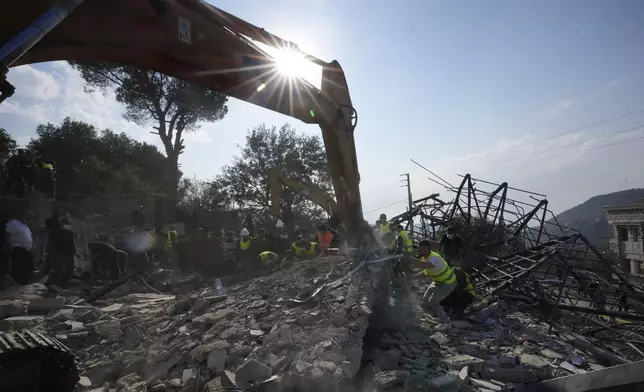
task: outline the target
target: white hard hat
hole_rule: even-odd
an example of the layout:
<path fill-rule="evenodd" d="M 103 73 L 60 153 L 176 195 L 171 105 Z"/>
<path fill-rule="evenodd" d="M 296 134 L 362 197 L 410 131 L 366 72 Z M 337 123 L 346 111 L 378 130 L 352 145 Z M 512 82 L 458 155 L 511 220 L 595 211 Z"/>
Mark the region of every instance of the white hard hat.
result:
<path fill-rule="evenodd" d="M 280 219 L 278 219 L 276 225 L 276 227 L 277 229 L 284 228 L 284 222 Z"/>
<path fill-rule="evenodd" d="M 245 228 L 243 228 L 240 233 L 240 236 L 249 236 L 249 231 Z"/>

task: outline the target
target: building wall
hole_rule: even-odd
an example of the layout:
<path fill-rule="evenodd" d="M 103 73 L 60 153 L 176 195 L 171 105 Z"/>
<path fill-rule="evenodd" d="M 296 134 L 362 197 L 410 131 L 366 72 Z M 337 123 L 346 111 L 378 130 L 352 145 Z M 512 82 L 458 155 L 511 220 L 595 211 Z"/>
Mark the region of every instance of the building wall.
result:
<path fill-rule="evenodd" d="M 606 207 L 608 221 L 614 226 L 613 237 L 609 242 L 611 250 L 620 257 L 622 267 L 632 274 L 639 275 L 644 272 L 642 264 L 644 260 L 644 243 L 643 239 L 644 225 L 644 205 L 640 204 L 610 207 Z"/>

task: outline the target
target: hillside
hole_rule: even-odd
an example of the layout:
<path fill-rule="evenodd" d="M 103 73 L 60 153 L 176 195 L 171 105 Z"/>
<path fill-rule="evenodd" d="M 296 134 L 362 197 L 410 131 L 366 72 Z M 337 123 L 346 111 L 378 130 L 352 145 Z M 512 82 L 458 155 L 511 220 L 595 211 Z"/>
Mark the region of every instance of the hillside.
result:
<path fill-rule="evenodd" d="M 625 204 L 632 202 L 638 199 L 644 198 L 644 189 L 639 188 L 637 189 L 630 189 L 592 197 L 585 202 L 561 213 L 556 216 L 557 221 L 562 225 L 570 227 L 579 231 L 597 245 L 602 245 L 606 243 L 608 238 L 612 236 L 612 226 L 608 223 L 605 211 L 601 208 L 608 205 Z"/>

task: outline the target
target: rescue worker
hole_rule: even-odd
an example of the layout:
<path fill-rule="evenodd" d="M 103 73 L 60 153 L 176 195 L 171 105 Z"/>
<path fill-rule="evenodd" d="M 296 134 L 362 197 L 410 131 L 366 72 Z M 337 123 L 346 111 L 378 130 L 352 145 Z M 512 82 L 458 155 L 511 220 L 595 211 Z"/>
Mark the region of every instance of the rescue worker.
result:
<path fill-rule="evenodd" d="M 452 327 L 450 319 L 443 308 L 441 302 L 450 296 L 457 286 L 456 277 L 453 270 L 444 258 L 439 254 L 431 250 L 431 244 L 429 240 L 424 240 L 419 243 L 418 251 L 420 259 L 410 257 L 410 260 L 418 267 L 423 269 L 425 274 L 433 281 L 434 290 L 430 293 L 426 292 L 424 297 L 427 301 L 428 306 L 439 320 L 440 324 L 435 329 L 439 331 L 446 331 Z"/>
<path fill-rule="evenodd" d="M 40 191 L 44 193 L 48 198 L 53 198 L 55 195 L 55 173 L 54 166 L 51 162 L 45 161 L 40 162 L 39 179 L 39 185 Z"/>
<path fill-rule="evenodd" d="M 322 252 L 326 253 L 330 247 L 332 241 L 334 237 L 333 233 L 329 231 L 327 226 L 321 223 L 317 228 L 316 238 L 320 248 Z"/>
<path fill-rule="evenodd" d="M 452 320 L 462 320 L 464 317 L 464 311 L 473 301 L 476 295 L 472 284 L 467 273 L 459 267 L 453 267 L 452 269 L 456 277 L 457 285 L 454 291 L 445 299 L 440 304 L 445 308 L 450 308 L 452 312 Z"/>
<path fill-rule="evenodd" d="M 121 277 L 122 272 L 125 268 L 129 257 L 127 253 L 121 250 L 116 249 L 113 244 L 114 240 L 103 236 L 99 237 L 98 237 L 96 241 L 89 242 L 87 245 L 90 257 L 92 271 L 95 276 L 103 276 L 107 275 L 113 279 L 117 279 Z"/>
<path fill-rule="evenodd" d="M 321 253 L 320 246 L 316 243 L 309 240 L 309 239 L 302 236 L 299 236 L 295 242 L 291 246 L 295 256 L 301 259 L 304 258 L 313 258 Z"/>
<path fill-rule="evenodd" d="M 34 269 L 33 257 L 30 251 L 33 245 L 32 232 L 28 225 L 32 220 L 34 216 L 32 211 L 27 211 L 19 215 L 8 221 L 5 227 L 5 234 L 7 237 L 7 247 L 10 257 L 10 275 L 16 282 L 22 285 L 28 284 Z"/>
<path fill-rule="evenodd" d="M 463 257 L 465 250 L 465 245 L 463 240 L 457 233 L 456 227 L 450 226 L 442 236 L 439 241 L 439 251 L 450 263 L 454 267 L 462 267 L 463 263 Z"/>
<path fill-rule="evenodd" d="M 381 236 L 382 237 L 385 233 L 393 231 L 391 229 L 391 225 L 387 220 L 386 214 L 380 214 L 379 219 L 376 223 L 378 224 L 378 230 Z"/>
<path fill-rule="evenodd" d="M 279 257 L 276 253 L 269 251 L 264 251 L 258 255 L 258 259 L 261 263 L 262 268 L 267 271 L 272 269 L 275 265 L 277 262 Z"/>
<path fill-rule="evenodd" d="M 396 288 L 400 288 L 403 292 L 408 294 L 411 293 L 411 289 L 407 280 L 407 275 L 411 275 L 410 260 L 413 254 L 413 243 L 407 231 L 403 228 L 402 224 L 395 227 L 395 233 L 391 232 L 386 233 L 384 239 L 394 235 L 396 239 L 394 242 L 395 246 L 392 253 L 402 255 L 403 257 L 395 262 L 393 269 L 393 277 L 394 275 L 393 286 Z"/>
<path fill-rule="evenodd" d="M 43 273 L 48 274 L 53 267 L 54 262 L 56 258 L 57 247 L 53 244 L 52 239 L 56 230 L 57 230 L 62 226 L 60 221 L 64 214 L 63 210 L 59 207 L 52 208 L 52 215 L 45 220 L 46 238 L 42 246 L 46 246 L 46 255 Z"/>
<path fill-rule="evenodd" d="M 248 274 L 252 272 L 252 261 L 255 257 L 252 257 L 251 240 L 249 231 L 244 227 L 240 232 L 240 239 L 238 242 L 236 257 L 236 260 L 242 273 Z"/>
<path fill-rule="evenodd" d="M 75 265 L 75 257 L 77 253 L 74 234 L 71 228 L 71 221 L 67 216 L 60 219 L 61 226 L 54 231 L 51 239 L 51 243 L 56 249 L 54 263 L 54 270 L 47 282 L 48 285 L 55 285 L 63 288 L 73 276 Z"/>
<path fill-rule="evenodd" d="M 178 236 L 174 226 L 170 225 L 168 231 L 165 236 L 165 251 L 166 261 L 171 265 L 177 262 L 176 257 L 177 252 L 177 248 Z"/>

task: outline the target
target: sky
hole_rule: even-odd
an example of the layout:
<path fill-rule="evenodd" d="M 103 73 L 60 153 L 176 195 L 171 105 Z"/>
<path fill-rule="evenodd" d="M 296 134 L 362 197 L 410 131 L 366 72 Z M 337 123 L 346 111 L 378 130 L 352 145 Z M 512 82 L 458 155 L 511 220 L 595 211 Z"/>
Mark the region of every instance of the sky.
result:
<path fill-rule="evenodd" d="M 458 174 L 471 173 L 472 177 L 546 194 L 552 210 L 557 213 L 581 203 L 595 195 L 644 186 L 644 26 L 641 22 L 644 1 L 560 0 L 525 1 L 403 0 L 396 2 L 380 0 L 270 0 L 220 0 L 214 5 L 285 39 L 297 43 L 301 49 L 325 61 L 338 60 L 344 70 L 359 120 L 355 133 L 365 217 L 374 222 L 382 211 L 391 217 L 405 210 L 406 190 L 401 187 L 400 174 L 410 173 L 414 199 L 436 192 L 448 200 L 454 195 L 426 178 L 430 174 L 409 160 L 413 159 L 454 185 L 459 182 Z M 8 79 L 18 88 L 16 94 L 0 106 L 0 126 L 8 129 L 22 145 L 34 136 L 38 123 L 59 123 L 66 115 L 161 146 L 150 128 L 139 127 L 122 119 L 123 108 L 111 94 L 85 93 L 81 78 L 64 62 L 24 66 L 11 69 Z M 260 123 L 279 126 L 287 122 L 306 134 L 320 134 L 319 128 L 231 98 L 227 117 L 218 122 L 201 125 L 201 130 L 186 137 L 187 147 L 180 160 L 185 175 L 211 178 L 236 155 L 247 131 Z"/>

